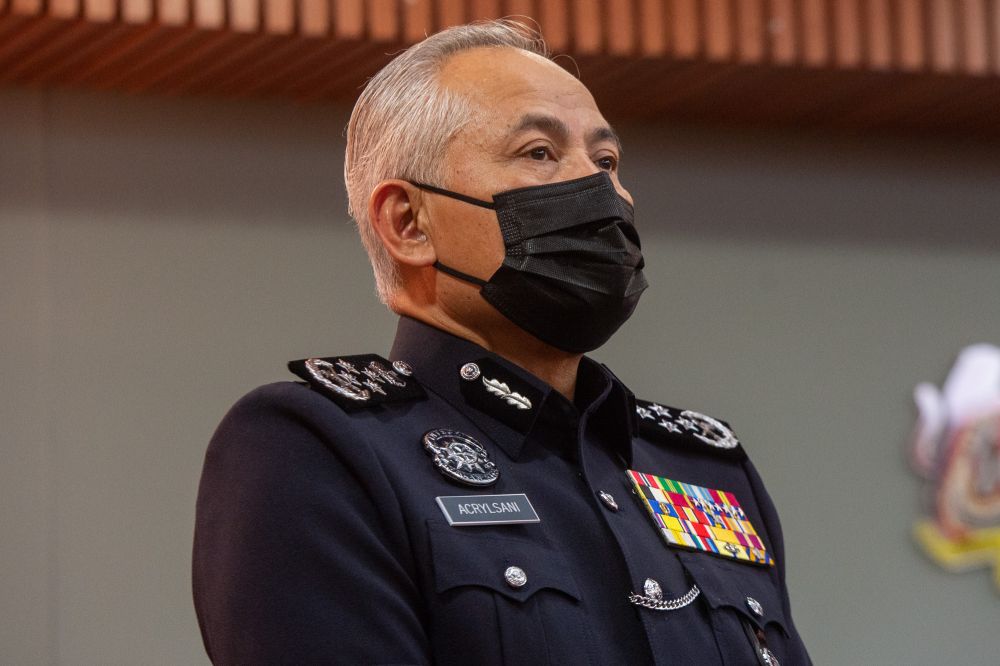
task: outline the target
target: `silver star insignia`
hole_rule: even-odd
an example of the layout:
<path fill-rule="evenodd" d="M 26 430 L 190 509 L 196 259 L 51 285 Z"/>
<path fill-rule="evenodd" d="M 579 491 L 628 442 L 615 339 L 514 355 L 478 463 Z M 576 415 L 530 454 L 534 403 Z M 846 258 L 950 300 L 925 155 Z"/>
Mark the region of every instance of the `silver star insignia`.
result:
<path fill-rule="evenodd" d="M 689 431 L 697 430 L 695 424 L 691 421 L 685 418 L 681 418 L 676 421 L 676 423 L 685 429 Z"/>
<path fill-rule="evenodd" d="M 472 472 L 484 473 L 485 471 L 480 463 L 479 457 L 477 453 L 473 448 L 461 443 L 453 443 L 448 446 L 446 455 L 449 461 L 459 470 L 466 470 Z"/>
<path fill-rule="evenodd" d="M 667 430 L 672 433 L 679 433 L 680 429 L 674 422 L 662 419 L 658 422 L 658 426 L 659 425 Z"/>
<path fill-rule="evenodd" d="M 656 418 L 652 412 L 648 409 L 643 407 L 637 407 L 636 409 L 637 413 L 641 418 L 646 419 L 655 420 Z"/>
<path fill-rule="evenodd" d="M 653 412 L 658 416 L 667 418 L 671 418 L 670 410 L 658 404 L 654 403 L 650 405 L 649 410 Z"/>

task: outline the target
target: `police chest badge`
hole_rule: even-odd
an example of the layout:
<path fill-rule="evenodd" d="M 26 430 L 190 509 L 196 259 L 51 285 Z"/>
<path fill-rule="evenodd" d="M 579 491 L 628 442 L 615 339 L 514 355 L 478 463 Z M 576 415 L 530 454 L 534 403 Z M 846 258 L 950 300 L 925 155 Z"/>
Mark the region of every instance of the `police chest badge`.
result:
<path fill-rule="evenodd" d="M 499 477 L 499 470 L 494 462 L 490 460 L 484 447 L 471 436 L 456 430 L 444 429 L 436 429 L 427 432 L 423 437 L 424 448 L 432 458 L 434 465 L 446 478 L 469 486 L 480 487 L 492 485 Z"/>
<path fill-rule="evenodd" d="M 626 470 L 634 491 L 647 510 L 659 532 L 670 546 L 702 551 L 748 563 L 773 566 L 775 563 L 735 496 L 729 492 L 702 487 L 632 470 Z"/>

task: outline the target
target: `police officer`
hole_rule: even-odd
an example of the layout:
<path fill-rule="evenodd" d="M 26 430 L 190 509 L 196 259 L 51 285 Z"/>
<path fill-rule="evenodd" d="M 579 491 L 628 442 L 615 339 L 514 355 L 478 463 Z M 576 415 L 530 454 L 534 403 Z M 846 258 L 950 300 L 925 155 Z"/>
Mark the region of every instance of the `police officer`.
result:
<path fill-rule="evenodd" d="M 620 143 L 582 84 L 548 59 L 538 36 L 515 24 L 494 21 L 444 30 L 402 53 L 368 83 L 350 118 L 345 172 L 351 209 L 372 262 L 380 296 L 401 319 L 388 359 L 373 354 L 315 357 L 288 364 L 301 381 L 265 385 L 246 396 L 227 414 L 208 448 L 198 501 L 194 554 L 194 598 L 206 649 L 215 663 L 540 664 L 802 664 L 810 661 L 791 618 L 779 520 L 759 477 L 727 424 L 702 414 L 636 399 L 610 370 L 582 355 L 602 345 L 630 315 L 646 285 L 630 195 L 618 179 Z"/>

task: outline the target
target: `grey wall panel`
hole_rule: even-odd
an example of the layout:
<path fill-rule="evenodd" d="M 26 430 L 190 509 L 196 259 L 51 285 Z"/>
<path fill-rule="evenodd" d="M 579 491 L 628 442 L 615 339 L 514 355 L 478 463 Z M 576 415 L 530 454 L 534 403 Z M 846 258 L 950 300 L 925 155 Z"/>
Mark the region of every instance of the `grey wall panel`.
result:
<path fill-rule="evenodd" d="M 43 101 L 38 95 L 23 93 L 0 96 L 0 378 L 0 449 L 3 453 L 0 475 L 0 654 L 7 663 L 49 663 L 56 659 L 56 604 L 51 574 L 56 565 L 54 517 L 55 499 L 51 470 L 55 453 L 44 404 L 49 401 L 51 332 L 50 227 L 46 211 L 43 171 L 45 141 Z"/>

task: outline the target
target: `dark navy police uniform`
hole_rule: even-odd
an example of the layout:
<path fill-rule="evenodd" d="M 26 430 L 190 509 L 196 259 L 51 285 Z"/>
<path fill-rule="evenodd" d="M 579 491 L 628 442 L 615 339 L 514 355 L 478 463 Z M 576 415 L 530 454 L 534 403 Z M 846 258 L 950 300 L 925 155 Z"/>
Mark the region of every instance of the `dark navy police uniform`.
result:
<path fill-rule="evenodd" d="M 784 551 L 778 517 L 758 475 L 738 444 L 723 449 L 672 424 L 679 410 L 639 401 L 604 366 L 584 357 L 573 403 L 530 374 L 471 343 L 403 317 L 390 357 L 401 371 L 386 381 L 384 358 L 366 381 L 385 390 L 372 390 L 373 401 L 353 406 L 322 389 L 321 382 L 270 384 L 239 400 L 223 421 L 208 448 L 198 501 L 194 556 L 194 594 L 204 642 L 212 661 L 222 664 L 727 664 L 809 664 L 809 658 L 793 624 L 784 579 Z M 733 493 L 776 563 L 770 567 L 699 551 L 669 546 L 632 489 L 627 469 Z M 489 486 L 470 486 L 438 469 L 424 444 L 425 433 L 443 428 L 478 441 L 499 477 Z M 437 497 L 469 497 L 524 494 L 539 522 L 510 524 L 449 524 Z"/>

